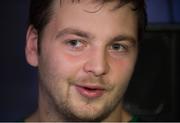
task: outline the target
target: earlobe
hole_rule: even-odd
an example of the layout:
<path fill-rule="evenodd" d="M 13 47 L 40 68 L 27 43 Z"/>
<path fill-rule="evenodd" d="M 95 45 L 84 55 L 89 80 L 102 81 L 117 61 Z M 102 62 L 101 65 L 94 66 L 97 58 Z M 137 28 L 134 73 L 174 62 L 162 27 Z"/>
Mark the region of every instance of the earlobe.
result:
<path fill-rule="evenodd" d="M 36 29 L 35 29 L 31 24 L 28 28 L 26 36 L 26 42 L 25 53 L 27 62 L 31 65 L 35 67 L 39 66 L 38 65 L 38 45 L 37 47 L 38 43 L 38 34 Z"/>

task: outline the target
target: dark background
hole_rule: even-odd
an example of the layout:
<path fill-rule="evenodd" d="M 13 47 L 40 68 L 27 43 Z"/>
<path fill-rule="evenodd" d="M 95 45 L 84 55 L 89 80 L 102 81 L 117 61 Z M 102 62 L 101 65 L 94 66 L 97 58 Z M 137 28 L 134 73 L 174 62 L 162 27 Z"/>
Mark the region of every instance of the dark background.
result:
<path fill-rule="evenodd" d="M 147 119 L 151 116 L 150 120 L 163 121 L 180 121 L 179 114 L 179 96 L 178 89 L 179 91 L 178 64 L 179 60 L 178 59 L 179 52 L 178 52 L 180 36 L 180 0 L 147 0 L 147 7 L 149 22 L 145 38 L 139 50 L 141 50 L 136 70 L 126 94 L 128 98 L 124 99 L 127 103 L 127 107 L 130 111 Z M 26 29 L 28 18 L 28 14 L 29 0 L 1 0 L 0 3 L 0 121 L 15 121 L 22 120 L 37 107 L 37 91 L 36 70 L 27 64 L 25 59 L 24 50 Z"/>

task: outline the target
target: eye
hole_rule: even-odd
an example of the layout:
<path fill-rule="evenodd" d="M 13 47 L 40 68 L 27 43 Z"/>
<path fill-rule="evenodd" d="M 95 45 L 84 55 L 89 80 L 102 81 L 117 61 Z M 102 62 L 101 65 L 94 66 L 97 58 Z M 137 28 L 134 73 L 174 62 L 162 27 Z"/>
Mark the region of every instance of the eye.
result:
<path fill-rule="evenodd" d="M 65 43 L 70 49 L 71 50 L 76 51 L 80 51 L 84 49 L 87 45 L 86 41 L 75 39 L 71 40 L 69 40 L 65 41 Z"/>
<path fill-rule="evenodd" d="M 67 44 L 73 47 L 81 47 L 82 46 L 82 42 L 79 40 L 70 40 L 66 42 Z"/>
<path fill-rule="evenodd" d="M 127 50 L 127 47 L 119 43 L 113 43 L 111 47 L 111 50 L 119 52 L 122 52 Z"/>

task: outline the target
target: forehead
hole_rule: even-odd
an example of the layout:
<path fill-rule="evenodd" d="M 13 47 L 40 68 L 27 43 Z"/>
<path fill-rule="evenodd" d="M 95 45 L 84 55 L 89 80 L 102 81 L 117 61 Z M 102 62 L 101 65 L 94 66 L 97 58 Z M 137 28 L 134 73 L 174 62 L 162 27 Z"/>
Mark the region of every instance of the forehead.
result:
<path fill-rule="evenodd" d="M 94 9 L 94 11 L 99 9 L 105 5 L 103 4 L 113 3 L 112 10 L 115 9 L 119 8 L 128 3 L 133 2 L 130 0 L 56 0 L 59 4 L 60 6 L 69 5 L 76 5 L 78 4 L 85 5 L 86 9 Z"/>
<path fill-rule="evenodd" d="M 77 9 L 76 7 L 80 8 L 85 11 L 90 13 L 94 13 L 99 11 L 103 8 L 108 8 L 109 11 L 113 11 L 118 9 L 121 8 L 127 4 L 131 4 L 129 6 L 129 10 L 130 8 L 132 12 L 134 7 L 134 6 L 132 2 L 130 1 L 132 0 L 56 0 L 55 4 L 53 4 L 57 7 L 55 8 L 59 8 L 74 7 L 72 8 Z"/>
<path fill-rule="evenodd" d="M 137 16 L 135 11 L 133 11 L 133 7 L 134 7 L 132 3 L 131 2 L 126 4 L 123 4 L 123 2 L 121 7 L 120 4 L 121 6 L 120 0 L 56 0 L 55 4 L 54 5 L 56 6 L 54 10 L 55 13 L 58 14 L 65 14 L 69 12 L 73 17 L 77 17 L 72 13 L 80 12 L 79 13 L 88 15 L 92 15 L 94 13 L 94 15 L 97 14 L 99 14 L 103 12 L 106 13 L 108 13 L 108 15 L 113 15 L 113 13 L 117 15 L 115 16 L 118 16 L 124 13 L 127 13 L 131 15 L 133 14 L 133 16 Z M 91 12 L 92 14 L 90 14 Z"/>
<path fill-rule="evenodd" d="M 64 28 L 68 28 L 70 27 L 77 28 L 86 32 L 90 32 L 99 36 L 105 36 L 118 34 L 123 33 L 125 33 L 134 37 L 136 37 L 137 27 L 137 20 L 136 15 L 134 11 L 132 11 L 132 4 L 130 3 L 120 7 L 121 8 L 114 9 L 118 4 L 119 0 L 112 0 L 103 4 L 102 2 L 95 0 L 80 0 L 82 1 L 74 0 L 56 0 L 55 7 L 53 8 L 54 14 L 51 20 L 51 23 L 54 23 L 54 27 L 56 31 L 60 30 Z"/>
<path fill-rule="evenodd" d="M 114 2 L 118 2 L 119 1 L 120 2 L 122 0 L 58 0 L 60 4 L 65 3 L 86 3 L 91 4 L 89 3 L 94 4 L 98 4 L 96 3 L 101 4 L 99 3 L 103 4 L 101 3 Z"/>

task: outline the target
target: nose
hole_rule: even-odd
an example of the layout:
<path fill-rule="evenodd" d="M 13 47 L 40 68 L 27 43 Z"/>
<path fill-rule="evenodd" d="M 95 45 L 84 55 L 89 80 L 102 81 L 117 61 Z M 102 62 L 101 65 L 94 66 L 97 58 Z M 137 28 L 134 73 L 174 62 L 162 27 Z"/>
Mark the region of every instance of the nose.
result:
<path fill-rule="evenodd" d="M 84 70 L 85 72 L 93 74 L 95 76 L 100 76 L 104 75 L 108 73 L 110 68 L 108 62 L 108 60 L 105 53 L 99 52 L 93 52 L 90 57 L 89 57 L 87 61 L 84 65 Z"/>

